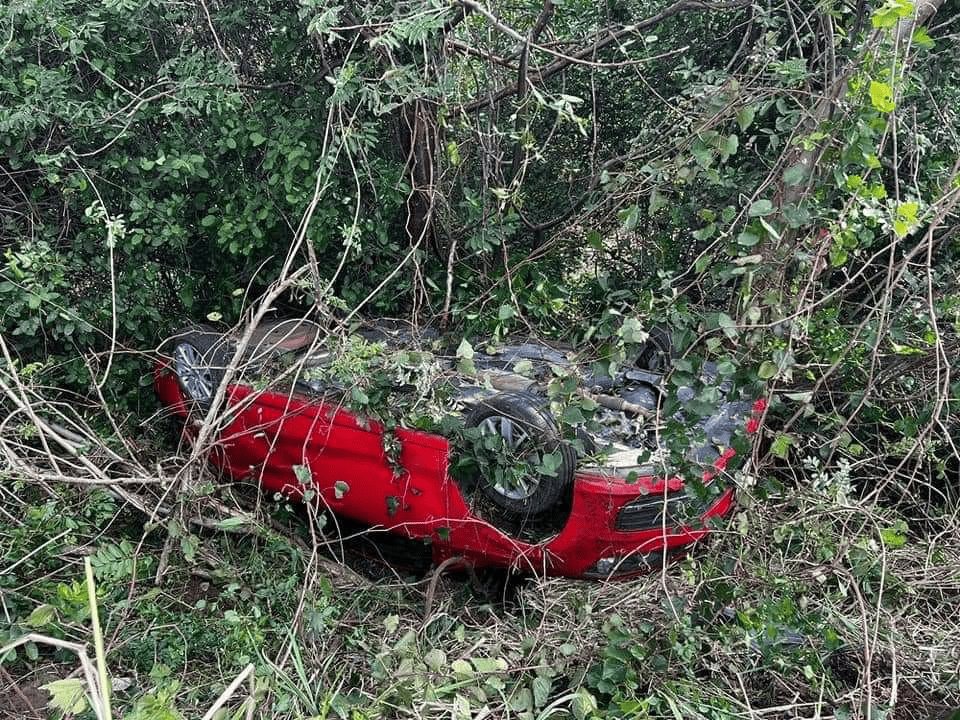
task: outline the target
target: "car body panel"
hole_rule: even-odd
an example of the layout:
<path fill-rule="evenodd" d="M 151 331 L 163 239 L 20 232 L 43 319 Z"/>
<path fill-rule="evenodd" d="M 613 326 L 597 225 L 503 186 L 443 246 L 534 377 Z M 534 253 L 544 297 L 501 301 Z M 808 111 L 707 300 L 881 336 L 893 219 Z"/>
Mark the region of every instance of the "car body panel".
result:
<path fill-rule="evenodd" d="M 449 472 L 450 447 L 445 437 L 401 427 L 394 431 L 398 449 L 392 460 L 384 449 L 384 428 L 379 422 L 364 420 L 329 401 L 295 393 L 283 393 L 236 384 L 228 387 L 225 421 L 209 459 L 234 479 L 258 482 L 265 490 L 301 500 L 309 488 L 314 501 L 331 511 L 370 526 L 430 543 L 435 563 L 454 558 L 472 567 L 509 567 L 521 572 L 572 577 L 633 576 L 654 566 L 673 551 L 687 548 L 710 532 L 706 526 L 657 527 L 633 531 L 616 530 L 615 521 L 623 506 L 644 496 L 653 497 L 683 488 L 679 478 L 645 475 L 630 481 L 598 469 L 581 469 L 575 478 L 568 516 L 557 534 L 535 543 L 512 536 L 477 515 Z M 162 362 L 155 368 L 155 387 L 160 400 L 183 418 L 189 417 L 189 408 L 173 371 Z M 725 489 L 700 516 L 702 522 L 728 514 L 734 504 L 733 489 Z M 724 468 L 734 451 L 728 450 L 705 474 L 705 480 Z"/>

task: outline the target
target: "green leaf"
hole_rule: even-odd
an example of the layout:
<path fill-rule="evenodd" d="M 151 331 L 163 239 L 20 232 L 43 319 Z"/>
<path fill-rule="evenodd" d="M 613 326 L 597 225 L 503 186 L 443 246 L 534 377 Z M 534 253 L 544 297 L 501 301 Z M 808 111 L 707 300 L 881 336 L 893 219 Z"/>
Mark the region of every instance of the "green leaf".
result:
<path fill-rule="evenodd" d="M 556 476 L 563 461 L 562 456 L 559 452 L 553 452 L 551 453 L 545 453 L 542 457 L 541 462 L 537 470 L 542 474 L 551 477 Z"/>
<path fill-rule="evenodd" d="M 584 424 L 586 420 L 580 408 L 575 405 L 569 405 L 564 410 L 562 417 L 562 422 L 568 425 L 575 426 Z"/>
<path fill-rule="evenodd" d="M 887 29 L 892 27 L 898 21 L 895 15 L 885 11 L 878 11 L 871 17 L 871 23 L 875 29 Z"/>
<path fill-rule="evenodd" d="M 906 202 L 900 204 L 897 211 L 898 215 L 899 216 L 909 222 L 913 222 L 916 220 L 919 207 L 918 202 Z"/>
<path fill-rule="evenodd" d="M 871 80 L 869 88 L 870 99 L 873 105 L 878 111 L 886 113 L 892 112 L 896 107 L 893 96 L 893 90 L 889 84 L 882 82 Z"/>
<path fill-rule="evenodd" d="M 649 201 L 648 214 L 651 216 L 655 215 L 659 210 L 669 205 L 669 198 L 657 186 L 651 192 Z"/>
<path fill-rule="evenodd" d="M 618 332 L 618 333 L 625 343 L 643 343 L 648 339 L 649 335 L 644 329 L 642 324 L 638 318 L 634 317 L 626 317 Z"/>
<path fill-rule="evenodd" d="M 899 355 L 904 355 L 908 356 L 925 354 L 924 349 L 899 344 L 891 340 L 891 345 L 894 352 Z"/>
<path fill-rule="evenodd" d="M 56 608 L 48 604 L 42 604 L 33 610 L 26 619 L 25 624 L 30 627 L 37 628 L 47 625 L 56 617 Z"/>
<path fill-rule="evenodd" d="M 752 217 L 761 217 L 770 214 L 774 208 L 773 204 L 770 200 L 764 199 L 759 199 L 752 203 L 747 213 Z"/>
<path fill-rule="evenodd" d="M 883 544 L 891 548 L 899 548 L 906 544 L 907 540 L 908 525 L 903 521 L 899 521 L 891 527 L 881 529 L 880 533 Z"/>
<path fill-rule="evenodd" d="M 258 132 L 254 132 L 249 135 L 249 138 L 253 146 L 256 147 L 262 145 L 267 139 L 265 136 Z"/>
<path fill-rule="evenodd" d="M 691 153 L 696 161 L 702 168 L 707 169 L 712 165 L 714 158 L 712 149 L 698 140 L 691 149 Z"/>
<path fill-rule="evenodd" d="M 481 658 L 473 657 L 471 661 L 476 672 L 483 674 L 491 674 L 506 671 L 509 666 L 505 659 L 500 657 L 490 658 Z"/>
<path fill-rule="evenodd" d="M 339 480 L 334 483 L 334 494 L 336 499 L 342 499 L 350 489 L 349 483 Z"/>
<path fill-rule="evenodd" d="M 739 145 L 739 139 L 737 135 L 733 134 L 727 137 L 723 147 L 723 154 L 727 157 L 731 156 L 737 153 Z"/>
<path fill-rule="evenodd" d="M 848 253 L 841 245 L 833 245 L 829 252 L 830 265 L 834 267 L 839 267 L 846 263 L 849 257 Z"/>
<path fill-rule="evenodd" d="M 785 460 L 789 454 L 789 450 L 793 442 L 791 436 L 784 434 L 779 434 L 771 445 L 771 453 L 777 457 Z"/>
<path fill-rule="evenodd" d="M 745 131 L 753 122 L 756 112 L 755 106 L 746 106 L 737 111 L 737 122 L 741 132 Z"/>
<path fill-rule="evenodd" d="M 728 377 L 736 373 L 736 365 L 732 362 L 728 360 L 723 360 L 717 363 L 717 373 L 722 376 Z"/>
<path fill-rule="evenodd" d="M 932 50 L 935 46 L 935 42 L 930 36 L 926 28 L 922 26 L 915 30 L 912 37 L 913 43 L 922 49 L 927 50 Z"/>
<path fill-rule="evenodd" d="M 304 465 L 293 465 L 293 471 L 296 478 L 299 483 L 305 485 L 312 484 L 312 473 L 309 467 Z"/>
<path fill-rule="evenodd" d="M 447 665 L 447 658 L 445 654 L 442 650 L 434 648 L 429 651 L 424 655 L 423 660 L 428 669 L 434 672 L 439 672 Z"/>
<path fill-rule="evenodd" d="M 798 162 L 787 168 L 783 175 L 783 178 L 785 185 L 792 187 L 800 185 L 805 181 L 807 175 L 806 166 L 802 163 Z"/>
<path fill-rule="evenodd" d="M 570 708 L 576 720 L 584 720 L 594 715 L 598 708 L 598 703 L 592 694 L 584 688 L 580 687 L 575 694 L 571 702 Z"/>
<path fill-rule="evenodd" d="M 514 307 L 508 304 L 504 304 L 499 307 L 498 313 L 498 319 L 502 321 L 510 319 L 514 317 L 516 313 Z"/>
<path fill-rule="evenodd" d="M 458 146 L 456 142 L 451 140 L 446 146 L 447 157 L 452 166 L 459 167 L 461 163 L 461 158 Z"/>
<path fill-rule="evenodd" d="M 765 380 L 772 378 L 778 374 L 778 367 L 773 361 L 763 361 L 758 370 L 758 377 Z"/>
<path fill-rule="evenodd" d="M 749 231 L 745 230 L 739 234 L 737 238 L 737 243 L 746 247 L 751 247 L 756 245 L 760 239 L 758 235 Z"/>
<path fill-rule="evenodd" d="M 781 236 L 779 232 L 767 221 L 762 216 L 759 220 L 761 225 L 772 238 L 779 240 Z"/>
<path fill-rule="evenodd" d="M 208 227 L 216 223 L 217 219 L 214 215 L 205 215 L 201 221 L 201 227 Z"/>
<path fill-rule="evenodd" d="M 247 521 L 241 517 L 232 516 L 221 520 L 216 524 L 219 529 L 227 530 L 236 528 L 244 525 Z"/>
<path fill-rule="evenodd" d="M 51 708 L 62 711 L 63 713 L 76 715 L 84 712 L 88 706 L 83 681 L 78 678 L 69 678 L 50 682 L 40 687 L 50 693 L 51 697 L 49 704 Z"/>
<path fill-rule="evenodd" d="M 902 19 L 911 16 L 914 11 L 914 3 L 910 0 L 887 0 L 881 7 L 877 9 L 871 18 L 871 22 L 874 28 L 883 29 L 888 29 L 893 27 Z"/>
<path fill-rule="evenodd" d="M 462 359 L 471 360 L 474 358 L 475 352 L 471 344 L 464 338 L 459 345 L 456 352 L 456 356 Z"/>
<path fill-rule="evenodd" d="M 630 232 L 635 229 L 639 221 L 640 214 L 638 206 L 635 203 L 618 212 L 618 217 L 622 225 L 623 232 Z"/>
<path fill-rule="evenodd" d="M 708 239 L 713 236 L 716 230 L 716 223 L 710 223 L 704 227 L 693 232 L 692 235 L 697 241 L 703 241 Z"/>
<path fill-rule="evenodd" d="M 534 367 L 532 361 L 527 359 L 523 359 L 516 362 L 513 367 L 513 371 L 518 374 L 527 377 L 533 372 Z"/>
<path fill-rule="evenodd" d="M 549 678 L 539 676 L 533 679 L 532 690 L 535 708 L 540 708 L 547 704 L 552 688 L 552 684 Z"/>
<path fill-rule="evenodd" d="M 385 632 L 389 635 L 393 635 L 398 630 L 400 623 L 400 619 L 398 615 L 394 614 L 391 614 L 382 619 Z"/>
<path fill-rule="evenodd" d="M 461 658 L 452 662 L 450 666 L 455 675 L 461 678 L 471 678 L 474 674 L 474 670 L 470 662 Z"/>

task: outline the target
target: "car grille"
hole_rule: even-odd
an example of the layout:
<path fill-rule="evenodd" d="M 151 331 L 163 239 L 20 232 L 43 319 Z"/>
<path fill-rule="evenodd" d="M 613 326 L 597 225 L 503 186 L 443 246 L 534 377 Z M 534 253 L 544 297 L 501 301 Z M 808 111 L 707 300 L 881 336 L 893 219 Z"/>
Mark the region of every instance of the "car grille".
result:
<path fill-rule="evenodd" d="M 689 520 L 688 514 L 692 508 L 681 507 L 689 501 L 684 490 L 667 492 L 666 496 L 659 494 L 642 497 L 623 506 L 616 517 L 615 526 L 616 530 L 629 532 L 660 528 L 665 524 L 669 527 L 684 523 Z M 666 512 L 666 518 L 664 524 L 664 512 Z"/>

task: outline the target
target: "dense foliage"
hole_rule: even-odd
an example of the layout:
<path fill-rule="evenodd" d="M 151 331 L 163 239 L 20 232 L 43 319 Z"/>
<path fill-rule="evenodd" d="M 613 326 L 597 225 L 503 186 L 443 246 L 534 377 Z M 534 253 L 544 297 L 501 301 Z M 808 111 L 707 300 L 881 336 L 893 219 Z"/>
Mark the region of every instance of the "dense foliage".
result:
<path fill-rule="evenodd" d="M 0 321 L 1 461 L 0 638 L 32 628 L 63 640 L 86 639 L 90 607 L 78 558 L 90 553 L 107 615 L 111 672 L 131 682 L 118 701 L 129 719 L 198 717 L 248 661 L 255 664 L 259 714 L 280 717 L 473 716 L 484 709 L 503 717 L 727 717 L 761 710 L 766 715 L 901 717 L 960 701 L 956 671 L 958 566 L 960 287 L 956 209 L 960 196 L 960 81 L 955 0 L 758 4 L 696 0 L 300 2 L 15 0 L 0 9 Z M 519 612 L 476 610 L 455 587 L 370 585 L 317 562 L 326 541 L 274 508 L 212 484 L 190 449 L 173 450 L 155 422 L 147 353 L 190 318 L 233 325 L 264 311 L 266 304 L 335 325 L 359 315 L 395 314 L 472 340 L 531 334 L 571 342 L 605 368 L 622 361 L 655 324 L 670 327 L 677 355 L 669 382 L 690 385 L 709 359 L 734 383 L 770 399 L 764 434 L 741 477 L 741 508 L 729 534 L 708 556 L 631 587 L 585 587 L 548 583 L 524 590 Z M 32 643 L 0 668 L 35 685 L 66 676 L 71 654 Z M 3 688 L 1 704 L 32 702 Z"/>

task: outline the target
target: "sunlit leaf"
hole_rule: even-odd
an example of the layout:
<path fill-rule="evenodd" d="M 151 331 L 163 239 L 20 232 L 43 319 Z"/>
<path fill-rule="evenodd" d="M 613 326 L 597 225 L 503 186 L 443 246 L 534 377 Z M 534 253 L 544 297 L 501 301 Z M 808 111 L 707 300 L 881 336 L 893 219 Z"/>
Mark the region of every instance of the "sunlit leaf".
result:
<path fill-rule="evenodd" d="M 88 702 L 85 693 L 83 680 L 77 678 L 68 678 L 50 682 L 40 687 L 50 693 L 49 707 L 67 713 L 76 715 L 84 712 L 88 706 Z"/>
<path fill-rule="evenodd" d="M 872 104 L 878 110 L 885 113 L 892 112 L 896 106 L 894 101 L 893 90 L 889 84 L 877 81 L 870 81 L 869 92 Z"/>

